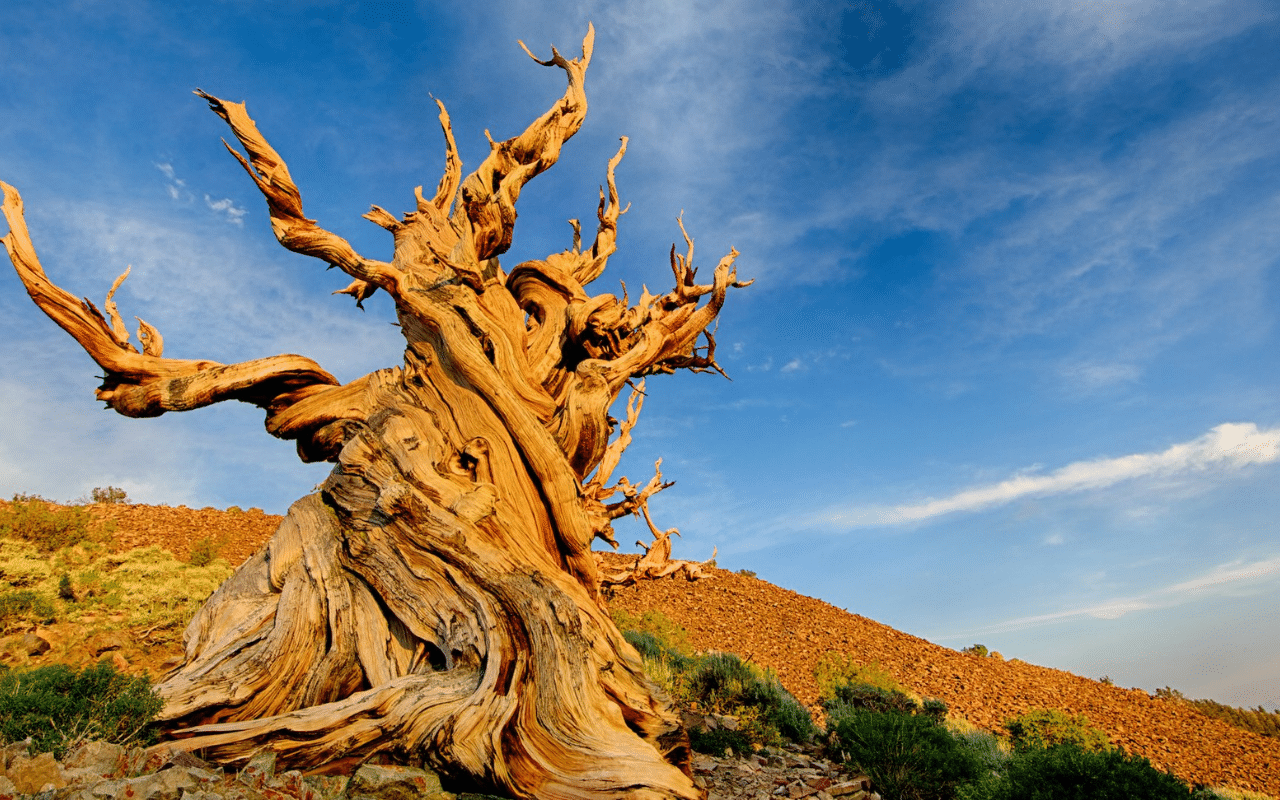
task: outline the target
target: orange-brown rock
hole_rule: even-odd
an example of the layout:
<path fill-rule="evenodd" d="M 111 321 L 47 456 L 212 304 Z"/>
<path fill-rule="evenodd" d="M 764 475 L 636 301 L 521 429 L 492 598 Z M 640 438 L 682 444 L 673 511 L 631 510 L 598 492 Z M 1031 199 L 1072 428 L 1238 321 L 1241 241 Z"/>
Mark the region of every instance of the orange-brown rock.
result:
<path fill-rule="evenodd" d="M 1204 716 L 1188 705 L 1151 697 L 1144 691 L 1119 688 L 1063 671 L 1020 662 L 967 655 L 900 632 L 869 619 L 762 581 L 723 570 L 708 570 L 710 577 L 695 584 L 677 580 L 649 581 L 615 589 L 610 603 L 633 613 L 655 608 L 686 629 L 694 648 L 736 652 L 776 671 L 783 684 L 804 704 L 816 705 L 819 691 L 812 673 L 813 666 L 828 650 L 850 654 L 863 663 L 877 662 L 903 684 L 923 696 L 937 697 L 976 725 L 996 731 L 1004 720 L 1036 707 L 1082 713 L 1109 734 L 1114 742 L 1189 781 L 1280 794 L 1280 740 L 1257 735 Z"/>

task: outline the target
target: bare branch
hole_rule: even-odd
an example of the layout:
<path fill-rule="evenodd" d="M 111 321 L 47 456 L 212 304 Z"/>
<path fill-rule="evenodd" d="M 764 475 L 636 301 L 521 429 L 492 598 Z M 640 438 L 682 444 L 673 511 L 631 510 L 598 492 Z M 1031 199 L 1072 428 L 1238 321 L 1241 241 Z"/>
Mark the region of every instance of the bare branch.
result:
<path fill-rule="evenodd" d="M 451 125 L 451 121 L 443 102 L 435 100 L 440 112 L 439 119 L 446 141 L 446 162 L 445 169 L 437 188 L 432 204 L 437 210 L 447 213 L 456 196 L 461 180 L 461 172 L 462 164 Z M 419 189 L 417 193 L 419 200 L 419 211 L 425 205 Z"/>
<path fill-rule="evenodd" d="M 621 422 L 618 436 L 607 448 L 594 475 L 587 485 L 601 489 L 607 484 L 620 459 L 622 454 L 631 443 L 631 432 L 637 422 L 645 397 L 643 379 L 633 389 L 627 403 L 626 419 Z"/>
<path fill-rule="evenodd" d="M 305 216 L 299 191 L 291 177 L 284 161 L 260 133 L 253 119 L 249 117 L 245 104 L 225 101 L 197 89 L 196 94 L 208 101 L 212 109 L 228 123 L 237 139 L 248 153 L 248 160 L 228 144 L 227 148 L 255 182 L 268 204 L 274 233 L 281 244 L 292 251 L 317 258 L 341 269 L 354 278 L 374 284 L 395 296 L 396 272 L 390 264 L 365 258 L 356 253 L 346 240 L 318 226 L 315 221 Z"/>
<path fill-rule="evenodd" d="M 19 277 L 37 306 L 73 337 L 105 372 L 104 382 L 95 394 L 120 414 L 132 417 L 153 417 L 168 411 L 183 411 L 227 400 L 249 402 L 276 413 L 319 387 L 336 386 L 339 381 L 311 360 L 297 355 L 283 355 L 230 365 L 208 360 L 180 360 L 161 357 L 164 341 L 155 328 L 139 318 L 139 337 L 144 349 L 141 354 L 131 345 L 113 297 L 129 271 L 116 279 L 105 301 L 111 323 L 89 301 L 81 301 L 49 280 L 38 260 L 25 222 L 22 199 L 16 189 L 0 181 L 4 193 L 3 214 L 9 225 L 9 233 L 1 238 Z M 303 426 L 297 426 L 289 438 L 304 435 Z"/>
<path fill-rule="evenodd" d="M 568 77 L 568 85 L 562 98 L 518 136 L 502 142 L 492 142 L 489 156 L 462 182 L 460 202 L 454 212 L 455 227 L 468 229 L 469 252 L 461 253 L 464 269 L 470 269 L 478 277 L 480 263 L 503 253 L 510 247 L 516 215 L 515 205 L 522 187 L 531 179 L 557 162 L 563 144 L 579 130 L 585 117 L 587 105 L 584 89 L 585 72 L 589 64 L 594 40 L 594 28 L 590 26 L 582 44 L 582 57 L 568 61 L 553 48 L 552 58 L 545 61 L 538 59 L 521 43 L 521 47 L 539 64 L 562 68 Z"/>
<path fill-rule="evenodd" d="M 126 341 L 119 340 L 114 329 L 92 303 L 78 299 L 49 280 L 38 260 L 25 221 L 21 196 L 13 186 L 0 182 L 4 195 L 2 210 L 10 230 L 6 236 L 0 237 L 19 276 L 33 300 L 52 320 L 69 333 L 108 374 L 110 380 L 135 381 L 148 379 L 178 377 L 218 364 L 211 361 L 183 361 L 172 359 L 161 359 L 139 353 Z"/>
<path fill-rule="evenodd" d="M 131 272 L 130 265 L 113 283 L 106 296 L 104 306 L 110 319 L 113 336 L 119 345 L 126 346 L 129 338 L 127 330 L 121 318 L 113 298 L 115 293 Z"/>
<path fill-rule="evenodd" d="M 631 207 L 621 208 L 616 184 L 615 172 L 626 151 L 628 138 L 624 136 L 620 138 L 621 143 L 618 152 L 608 161 L 607 174 L 607 196 L 603 187 L 600 192 L 600 198 L 597 214 L 599 224 L 596 237 L 590 252 L 590 258 L 583 258 L 581 263 L 574 270 L 574 278 L 584 286 L 598 278 L 606 269 L 608 258 L 616 251 L 617 221 L 620 215 L 625 213 Z M 576 225 L 575 227 L 575 245 L 579 246 Z"/>

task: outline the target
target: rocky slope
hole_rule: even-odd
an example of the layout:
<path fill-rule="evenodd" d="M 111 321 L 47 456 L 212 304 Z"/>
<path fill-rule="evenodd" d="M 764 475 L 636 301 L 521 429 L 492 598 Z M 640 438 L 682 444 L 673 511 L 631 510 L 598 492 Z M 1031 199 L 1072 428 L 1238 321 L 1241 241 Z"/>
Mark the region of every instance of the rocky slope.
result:
<path fill-rule="evenodd" d="M 1206 717 L 1187 705 L 1150 697 L 1145 691 L 1119 688 L 1050 668 L 959 653 L 763 581 L 722 570 L 711 570 L 711 578 L 694 583 L 667 579 L 614 590 L 610 603 L 634 613 L 656 608 L 686 629 L 695 648 L 736 652 L 776 671 L 783 684 L 803 702 L 812 705 L 818 700 L 811 667 L 828 651 L 847 653 L 865 663 L 876 662 L 919 695 L 938 697 L 977 726 L 998 731 L 1001 721 L 1038 706 L 1082 714 L 1107 731 L 1113 741 L 1192 782 L 1231 786 L 1280 796 L 1280 740 L 1263 737 Z M 183 559 L 204 536 L 223 543 L 221 554 L 235 563 L 252 553 L 270 534 L 281 519 L 258 511 L 232 512 L 153 506 L 91 506 L 94 516 L 115 521 L 117 538 L 125 547 L 159 544 Z M 166 643 L 148 659 L 153 665 L 177 654 L 176 643 Z"/>

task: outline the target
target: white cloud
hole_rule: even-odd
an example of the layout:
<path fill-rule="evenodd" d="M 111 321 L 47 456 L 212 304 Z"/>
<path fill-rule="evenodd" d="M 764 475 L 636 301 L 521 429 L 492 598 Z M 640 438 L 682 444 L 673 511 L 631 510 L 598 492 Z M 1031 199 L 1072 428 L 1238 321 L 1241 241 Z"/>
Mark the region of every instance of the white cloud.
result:
<path fill-rule="evenodd" d="M 1117 619 L 1129 613 L 1173 607 L 1195 600 L 1237 591 L 1244 587 L 1274 581 L 1280 577 L 1280 556 L 1252 562 L 1235 561 L 1215 567 L 1207 573 L 1185 581 L 1131 597 L 1111 598 L 1083 606 L 1045 614 L 1014 618 L 963 633 L 938 637 L 938 640 L 968 639 L 975 636 L 1021 630 L 1086 617 L 1109 620 Z"/>
<path fill-rule="evenodd" d="M 228 198 L 215 201 L 207 194 L 204 197 L 207 206 L 212 210 L 219 213 L 225 214 L 227 221 L 239 226 L 243 226 L 243 218 L 247 213 L 246 209 L 236 206 L 232 200 Z"/>
<path fill-rule="evenodd" d="M 1163 451 L 1076 462 L 1044 475 L 1026 472 L 994 484 L 970 488 L 942 498 L 888 507 L 883 506 L 836 508 L 822 514 L 817 521 L 840 529 L 916 522 L 951 513 L 978 510 L 1008 503 L 1023 497 L 1052 495 L 1104 488 L 1128 480 L 1152 476 L 1168 476 L 1197 471 L 1239 469 L 1248 465 L 1275 463 L 1280 456 L 1280 427 L 1261 431 L 1252 423 L 1223 423 L 1195 440 L 1173 445 Z"/>
<path fill-rule="evenodd" d="M 805 366 L 799 357 L 791 360 L 781 368 L 780 372 L 785 373 L 789 373 L 803 370 Z"/>
<path fill-rule="evenodd" d="M 172 164 L 165 162 L 155 163 L 156 168 L 162 172 L 168 180 L 166 186 L 166 190 L 171 198 L 176 201 L 181 200 L 191 200 L 191 193 L 185 189 L 185 181 L 176 177 L 176 172 Z"/>

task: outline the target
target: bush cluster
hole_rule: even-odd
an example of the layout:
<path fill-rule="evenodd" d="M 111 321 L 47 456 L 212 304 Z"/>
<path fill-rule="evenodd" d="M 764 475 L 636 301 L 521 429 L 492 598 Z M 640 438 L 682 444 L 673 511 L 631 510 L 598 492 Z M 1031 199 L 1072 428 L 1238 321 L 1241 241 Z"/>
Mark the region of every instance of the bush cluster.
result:
<path fill-rule="evenodd" d="M 883 796 L 905 800 L 948 800 L 956 797 L 959 786 L 978 780 L 983 774 L 984 764 L 976 752 L 966 746 L 965 740 L 952 734 L 930 715 L 892 710 L 855 709 L 830 716 L 828 726 L 830 742 L 847 760 L 871 778 L 874 789 Z"/>
<path fill-rule="evenodd" d="M 88 541 L 101 539 L 103 534 L 84 508 L 75 506 L 58 507 L 37 496 L 17 494 L 8 509 L 0 510 L 0 537 L 19 539 L 29 542 L 42 552 L 51 552 Z"/>
<path fill-rule="evenodd" d="M 1109 738 L 1105 732 L 1093 726 L 1083 714 L 1072 716 L 1054 709 L 1033 709 L 1004 723 L 1015 751 L 1041 750 L 1062 744 L 1070 744 L 1085 752 L 1100 752 L 1110 750 L 1112 746 Z"/>
<path fill-rule="evenodd" d="M 745 753 L 754 745 L 777 745 L 787 741 L 804 742 L 812 739 L 818 731 L 808 711 L 783 687 L 774 674 L 731 653 L 694 654 L 684 631 L 659 612 L 649 610 L 640 618 L 615 609 L 614 617 L 628 642 L 640 653 L 648 676 L 657 683 L 677 702 L 704 712 L 735 717 L 739 724 L 738 730 L 695 731 L 691 735 L 691 745 L 700 752 L 723 753 L 726 748 Z"/>
<path fill-rule="evenodd" d="M 918 702 L 903 691 L 865 683 L 847 683 L 836 686 L 825 699 L 828 749 L 871 778 L 875 790 L 885 797 L 906 800 L 1075 800 L 1085 797 L 1101 800 L 1168 800 L 1193 797 L 1209 799 L 1217 796 L 1203 791 L 1196 794 L 1176 776 L 1156 769 L 1145 759 L 1112 747 L 1105 733 L 1092 726 L 1084 715 L 1071 716 L 1056 710 L 1035 709 L 1005 723 L 1012 747 L 987 732 L 948 723 L 945 704 L 933 699 Z"/>
<path fill-rule="evenodd" d="M 70 747 L 82 741 L 103 740 L 119 744 L 152 741 L 154 736 L 150 726 L 164 703 L 151 689 L 149 680 L 144 677 L 130 677 L 118 672 L 106 661 L 79 671 L 62 663 L 26 670 L 0 671 L 0 740 L 13 743 L 30 737 L 35 752 L 50 752 L 60 759 Z"/>
<path fill-rule="evenodd" d="M 223 542 L 215 540 L 212 536 L 205 536 L 195 542 L 190 550 L 189 562 L 192 566 L 199 567 L 208 566 L 217 558 L 223 546 Z"/>
<path fill-rule="evenodd" d="M 861 663 L 849 655 L 829 650 L 818 660 L 813 669 L 813 674 L 819 689 L 820 697 L 825 700 L 833 696 L 839 686 L 854 684 L 869 685 L 886 691 L 902 694 L 918 700 L 876 661 L 866 664 Z"/>
<path fill-rule="evenodd" d="M 1181 691 L 1166 686 L 1155 691 L 1155 697 L 1169 701 L 1188 704 L 1206 716 L 1220 720 L 1239 728 L 1270 737 L 1280 737 L 1280 709 L 1274 709 L 1269 712 L 1261 705 L 1254 709 L 1229 706 L 1209 699 L 1190 700 L 1185 697 Z"/>
<path fill-rule="evenodd" d="M 29 590 L 14 590 L 0 593 L 0 630 L 4 630 L 11 622 L 28 619 L 43 624 L 53 622 L 57 616 L 56 611 L 50 599 L 37 592 Z"/>
<path fill-rule="evenodd" d="M 91 499 L 92 503 L 121 504 L 128 503 L 127 491 L 118 487 L 109 486 L 107 487 L 96 487 L 91 490 Z"/>
<path fill-rule="evenodd" d="M 1094 800 L 1186 800 L 1194 796 L 1191 787 L 1170 773 L 1157 770 L 1147 759 L 1119 750 L 1087 751 L 1074 744 L 1059 744 L 1046 748 L 1032 747 L 1011 758 L 1001 774 L 963 787 L 959 795 L 962 800 L 1019 800 L 1024 797 L 1039 800 L 1078 800 L 1085 797 Z"/>

